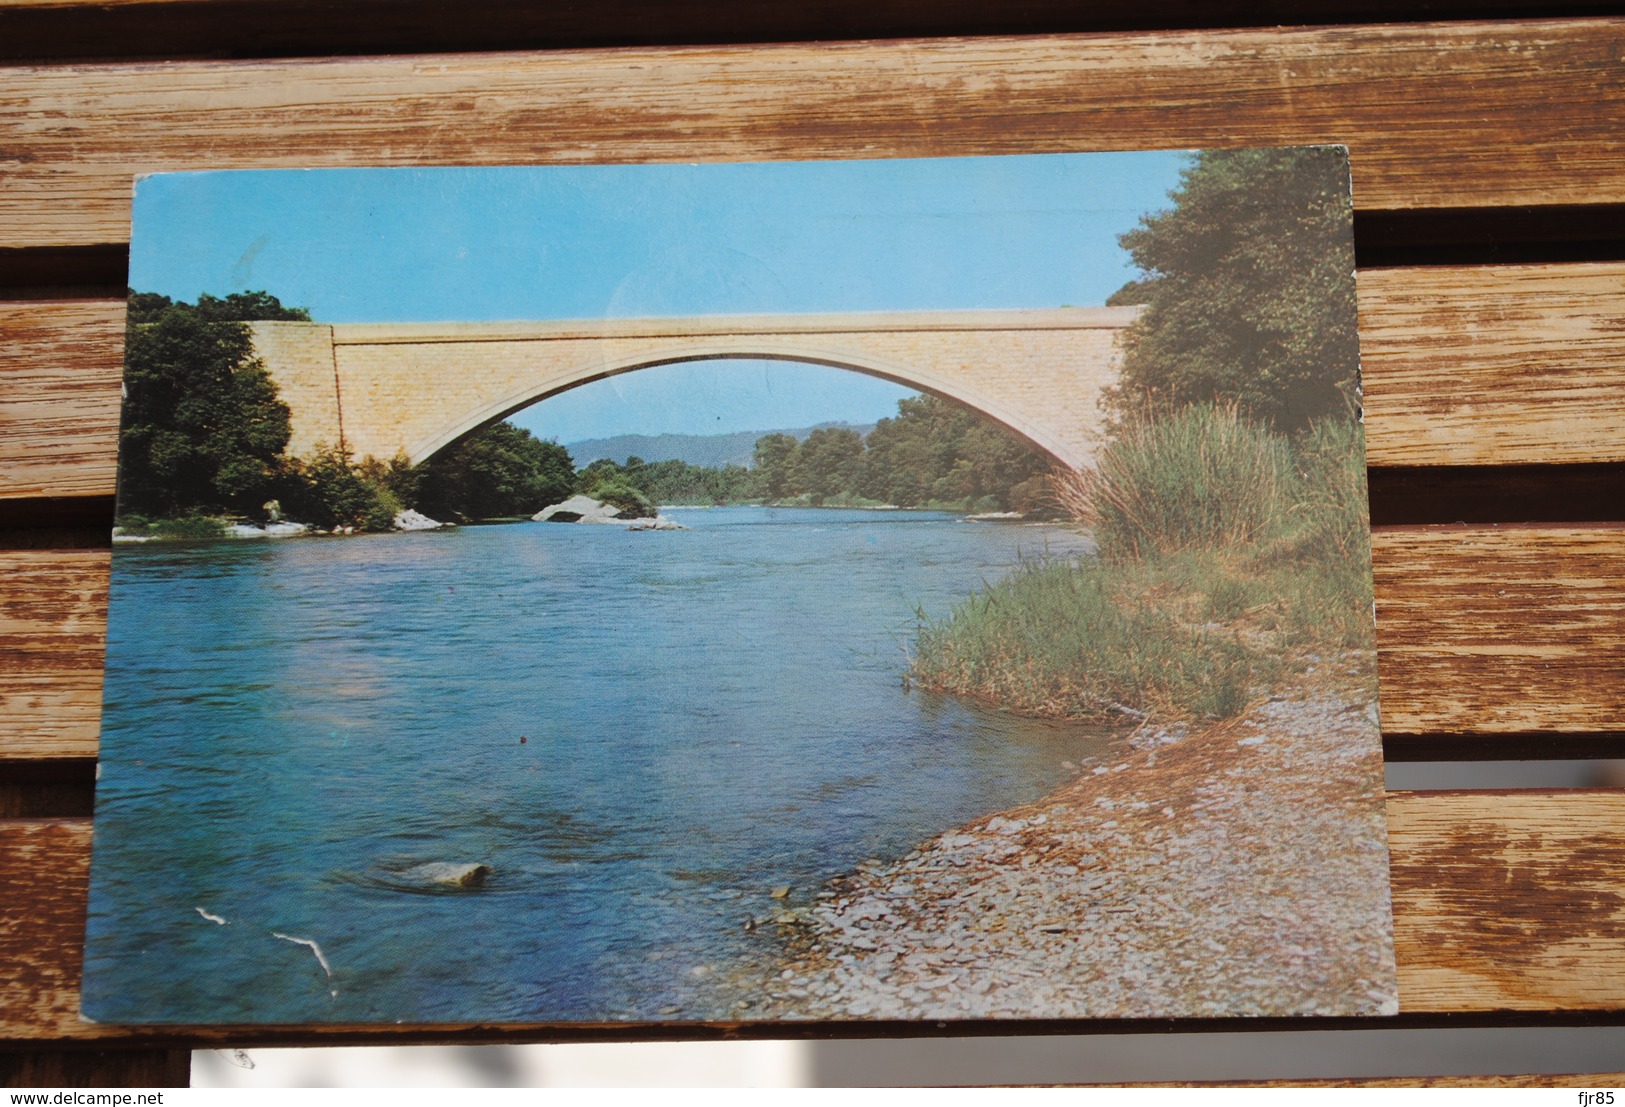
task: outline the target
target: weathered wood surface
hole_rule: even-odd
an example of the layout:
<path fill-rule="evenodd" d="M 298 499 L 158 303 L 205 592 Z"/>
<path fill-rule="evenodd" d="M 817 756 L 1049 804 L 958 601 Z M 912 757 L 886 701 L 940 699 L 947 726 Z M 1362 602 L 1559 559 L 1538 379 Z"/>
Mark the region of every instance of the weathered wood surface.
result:
<path fill-rule="evenodd" d="M 1571 1012 L 1625 1009 L 1625 791 L 1551 791 L 1520 793 L 1394 793 L 1389 799 L 1401 1013 L 1526 1011 Z M 164 1041 L 273 1041 L 298 1031 L 150 1028 L 144 1031 L 89 1024 L 76 1014 L 90 843 L 89 820 L 0 821 L 0 885 L 18 891 L 0 904 L 0 962 L 10 970 L 0 981 L 0 1039 L 113 1039 L 142 1035 Z M 545 1027 L 464 1028 L 494 1038 L 550 1037 Z M 408 1036 L 414 1027 L 354 1028 L 360 1035 Z M 816 1033 L 818 1028 L 790 1026 L 779 1033 Z"/>
<path fill-rule="evenodd" d="M 8 891 L 0 900 L 0 964 L 7 969 L 0 977 L 0 1038 L 53 1038 L 64 1022 L 79 1023 L 77 1010 L 88 877 L 90 820 L 50 820 L 37 822 L 0 821 L 0 886 Z"/>
<path fill-rule="evenodd" d="M 62 497 L 113 494 L 115 480 L 124 330 L 124 304 L 120 301 L 22 301 L 0 304 L 0 498 Z"/>
<path fill-rule="evenodd" d="M 1386 734 L 1625 731 L 1625 525 L 1586 526 L 1449 526 L 1385 528 L 1374 533 L 1373 554 L 1376 588 L 1382 722 Z"/>
<path fill-rule="evenodd" d="M 128 240 L 130 181 L 143 172 L 212 168 L 841 158 L 1346 142 L 1353 152 L 1356 204 L 1367 210 L 1625 203 L 1625 81 L 1621 81 L 1620 20 L 1574 19 L 736 47 L 637 48 L 533 54 L 438 55 L 301 61 L 29 66 L 0 69 L 0 246 L 115 243 Z"/>
<path fill-rule="evenodd" d="M 1362 270 L 1358 276 L 1362 367 L 1368 423 L 1368 461 L 1373 465 L 1492 465 L 1625 461 L 1625 268 L 1625 263 Z"/>
<path fill-rule="evenodd" d="M 100 720 L 101 676 L 105 644 L 108 561 L 107 551 L 0 552 L 0 758 L 94 757 Z"/>
<path fill-rule="evenodd" d="M 1395 794 L 1388 800 L 1397 956 L 1403 967 L 1400 990 L 1403 1010 L 1543 1010 L 1582 1007 L 1625 1009 L 1625 822 L 1625 791 Z"/>
<path fill-rule="evenodd" d="M 1366 393 L 1369 461 L 1373 465 L 1493 465 L 1625 461 L 1625 292 L 1625 263 L 1497 267 L 1440 267 L 1361 271 L 1359 282 L 1362 359 Z M 78 300 L 0 303 L 0 498 L 107 496 L 114 486 L 123 307 L 120 301 Z"/>
<path fill-rule="evenodd" d="M 1374 536 L 1383 727 L 1388 735 L 1537 733 L 1556 736 L 1625 731 L 1625 529 L 1621 526 L 1453 526 L 1379 529 Z M 97 737 L 108 565 L 107 551 L 0 551 L 0 759 L 94 757 Z"/>

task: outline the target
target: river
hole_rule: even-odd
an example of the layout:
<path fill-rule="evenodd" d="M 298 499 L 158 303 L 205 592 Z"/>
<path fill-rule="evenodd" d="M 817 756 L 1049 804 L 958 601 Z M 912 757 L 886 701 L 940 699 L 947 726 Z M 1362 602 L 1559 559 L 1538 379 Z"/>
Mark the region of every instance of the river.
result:
<path fill-rule="evenodd" d="M 691 531 L 630 533 L 619 527 L 527 524 L 341 538 L 120 546 L 115 554 L 85 993 L 86 1013 L 101 1021 L 242 1023 L 543 1021 L 737 1017 L 714 982 L 773 955 L 775 908 L 808 902 L 827 880 L 870 858 L 894 858 L 941 830 L 1046 793 L 1113 740 L 1085 727 L 1030 721 L 902 687 L 917 611 L 936 616 L 1026 559 L 1086 554 L 1087 540 L 1063 527 L 975 524 L 941 513 L 731 507 L 673 512 Z M 411 875 L 413 866 L 442 861 L 490 865 L 484 889 L 448 893 Z"/>

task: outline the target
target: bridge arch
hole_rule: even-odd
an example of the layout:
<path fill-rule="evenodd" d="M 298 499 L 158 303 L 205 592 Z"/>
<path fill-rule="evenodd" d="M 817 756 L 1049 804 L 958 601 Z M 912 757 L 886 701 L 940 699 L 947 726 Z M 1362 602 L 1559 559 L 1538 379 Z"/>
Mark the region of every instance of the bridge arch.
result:
<path fill-rule="evenodd" d="M 1066 465 L 1077 469 L 1090 465 L 1103 431 L 1100 393 L 1118 377 L 1120 338 L 1139 308 L 1011 310 L 484 323 L 325 324 L 279 321 L 250 324 L 257 353 L 293 412 L 292 453 L 303 454 L 319 443 L 341 443 L 355 455 L 388 458 L 400 453 L 418 462 L 469 433 L 533 403 L 591 381 L 658 365 L 707 360 L 751 359 L 801 362 L 856 371 L 939 395 L 984 413 Z"/>
<path fill-rule="evenodd" d="M 466 412 L 404 449 L 414 463 L 425 461 L 465 437 L 540 402 L 591 383 L 665 365 L 715 361 L 765 361 L 816 365 L 863 374 L 947 399 L 994 421 L 1056 462 L 1066 464 L 1061 453 L 1066 443 L 1039 439 L 1042 429 L 1033 430 L 1017 424 L 1018 415 L 1004 411 L 998 401 L 965 394 L 967 390 L 951 382 L 921 380 L 925 375 L 907 367 L 881 364 L 853 364 L 808 350 L 781 348 L 748 351 L 710 352 L 703 346 L 688 352 L 677 352 L 652 360 L 634 360 L 608 365 L 597 363 L 580 367 L 569 384 L 546 386 L 542 392 L 531 388 L 494 400 L 477 410 Z"/>

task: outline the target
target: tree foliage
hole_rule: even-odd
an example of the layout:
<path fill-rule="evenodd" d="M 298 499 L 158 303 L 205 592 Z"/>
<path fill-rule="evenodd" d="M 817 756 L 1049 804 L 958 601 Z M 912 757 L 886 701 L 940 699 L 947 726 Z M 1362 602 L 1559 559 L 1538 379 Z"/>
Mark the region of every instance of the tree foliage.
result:
<path fill-rule="evenodd" d="M 131 292 L 126 342 L 125 395 L 120 443 L 119 514 L 174 516 L 203 509 L 255 512 L 266 498 L 275 494 L 284 474 L 281 456 L 290 436 L 289 410 L 253 351 L 245 319 L 309 319 L 305 311 L 283 308 L 275 297 L 263 292 L 238 294 L 222 299 L 204 295 L 195 306 L 155 294 Z"/>
<path fill-rule="evenodd" d="M 757 439 L 753 453 L 754 472 L 758 475 L 761 495 L 771 500 L 783 499 L 791 495 L 792 480 L 791 467 L 799 443 L 791 434 L 773 433 Z"/>
<path fill-rule="evenodd" d="M 384 484 L 385 471 L 371 457 L 358 466 L 346 450 L 319 444 L 309 455 L 288 462 L 288 478 L 285 483 L 286 509 L 298 520 L 322 529 L 352 527 L 363 530 L 386 530 L 392 525 L 395 515 L 407 505 Z"/>
<path fill-rule="evenodd" d="M 555 442 L 539 440 L 527 430 L 503 421 L 471 434 L 427 460 L 417 470 L 417 507 L 437 520 L 460 516 L 473 519 L 529 515 L 572 494 L 576 470 L 567 449 Z"/>
<path fill-rule="evenodd" d="M 1176 408 L 1193 403 L 1234 403 L 1246 414 L 1291 433 L 1327 417 L 1347 417 L 1353 410 L 1358 378 L 1353 247 L 1346 152 L 1339 147 L 1282 150 L 1200 151 L 1183 173 L 1172 208 L 1143 217 L 1140 226 L 1119 238 L 1145 275 L 1118 292 L 1111 302 L 1147 305 L 1127 342 L 1120 386 L 1109 396 L 1120 415 Z"/>
<path fill-rule="evenodd" d="M 761 498 L 759 478 L 751 470 L 741 466 L 704 467 L 673 458 L 649 463 L 633 455 L 619 471 L 622 478 L 640 491 L 653 504 L 692 504 L 715 505 Z M 594 462 L 594 466 L 615 464 L 611 462 Z"/>
<path fill-rule="evenodd" d="M 895 418 L 881 419 L 869 436 L 861 486 L 864 496 L 905 507 L 934 502 L 1011 510 L 1033 510 L 1040 506 L 1044 477 L 1050 470 L 1050 459 L 1012 432 L 966 408 L 929 394 L 900 400 Z"/>
<path fill-rule="evenodd" d="M 880 421 L 868 437 L 861 484 L 862 493 L 869 498 L 905 506 L 933 503 L 962 503 L 1002 509 L 1030 510 L 1036 507 L 1037 492 L 1050 466 L 1049 459 L 1009 431 L 961 406 L 930 394 L 900 400 L 898 416 Z"/>
<path fill-rule="evenodd" d="M 165 312 L 177 307 L 187 309 L 204 322 L 241 322 L 287 320 L 309 322 L 311 317 L 306 309 L 284 307 L 277 297 L 263 290 L 232 293 L 221 299 L 206 293 L 199 296 L 195 304 L 178 303 L 161 294 L 138 292 L 131 289 L 128 300 L 128 324 L 156 323 Z"/>
<path fill-rule="evenodd" d="M 863 470 L 864 452 L 864 439 L 858 432 L 846 427 L 818 427 L 799 443 L 791 461 L 790 470 L 791 485 L 796 494 L 808 496 L 813 504 L 821 504 L 832 497 L 856 491 Z"/>

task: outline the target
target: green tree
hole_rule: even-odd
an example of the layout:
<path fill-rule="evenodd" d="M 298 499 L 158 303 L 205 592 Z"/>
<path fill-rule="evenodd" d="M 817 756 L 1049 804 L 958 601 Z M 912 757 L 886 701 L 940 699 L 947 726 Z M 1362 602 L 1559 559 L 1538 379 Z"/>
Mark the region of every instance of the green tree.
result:
<path fill-rule="evenodd" d="M 781 433 L 764 435 L 755 442 L 753 457 L 753 466 L 760 482 L 761 494 L 770 500 L 782 499 L 793 494 L 791 466 L 798 444 L 793 436 Z"/>
<path fill-rule="evenodd" d="M 797 446 L 791 462 L 791 485 L 797 492 L 810 495 L 814 503 L 822 503 L 825 499 L 856 489 L 862 469 L 864 445 L 863 437 L 856 431 L 843 427 L 821 427 L 814 430 Z"/>
<path fill-rule="evenodd" d="M 319 443 L 310 455 L 288 463 L 288 479 L 285 483 L 288 511 L 294 518 L 324 529 L 353 527 L 364 530 L 389 530 L 395 515 L 406 505 L 384 484 L 388 471 L 371 457 L 356 465 L 349 452 Z"/>
<path fill-rule="evenodd" d="M 624 466 L 610 458 L 597 458 L 574 474 L 573 490 L 582 494 L 590 494 L 589 490 L 596 485 L 611 480 L 624 482 L 626 474 Z"/>
<path fill-rule="evenodd" d="M 538 440 L 527 430 L 503 421 L 480 430 L 441 451 L 420 466 L 418 474 L 417 507 L 434 518 L 460 516 L 477 519 L 530 514 L 570 496 L 575 484 L 574 464 L 567 450 L 556 442 Z"/>
<path fill-rule="evenodd" d="M 223 299 L 207 294 L 200 295 L 195 306 L 197 313 L 208 321 L 272 321 L 277 320 L 310 321 L 308 310 L 300 308 L 285 308 L 275 296 L 262 290 L 230 294 Z"/>
<path fill-rule="evenodd" d="M 880 421 L 868 437 L 860 488 L 864 496 L 908 507 L 935 501 L 1028 509 L 1034 506 L 1031 495 L 1016 496 L 1013 489 L 1043 476 L 1049 470 L 1049 459 L 1005 428 L 958 405 L 930 394 L 900 400 L 898 416 Z"/>
<path fill-rule="evenodd" d="M 268 497 L 276 494 L 284 473 L 282 454 L 291 433 L 289 407 L 278 398 L 275 385 L 254 355 L 250 334 L 240 318 L 309 318 L 305 311 L 284 308 L 268 293 L 235 294 L 223 300 L 203 295 L 196 306 L 132 289 L 129 300 L 120 455 L 119 514 L 171 516 L 220 509 L 253 514 Z"/>
<path fill-rule="evenodd" d="M 629 516 L 639 518 L 654 518 L 657 513 L 656 507 L 644 491 L 633 483 L 624 475 L 602 474 L 586 491 L 586 496 L 614 506 Z"/>
<path fill-rule="evenodd" d="M 639 459 L 629 458 L 625 476 L 627 480 L 641 490 L 650 501 L 657 504 L 713 504 L 757 498 L 758 483 L 749 469 L 733 465 L 716 468 L 698 466 L 676 459 L 640 464 L 635 470 L 630 462 Z"/>
<path fill-rule="evenodd" d="M 368 454 L 356 467 L 363 479 L 389 493 L 402 505 L 414 506 L 418 503 L 422 474 L 419 468 L 412 465 L 404 451 L 399 451 L 387 462 L 383 462 Z"/>
<path fill-rule="evenodd" d="M 1145 276 L 1120 290 L 1111 302 L 1147 305 L 1128 337 L 1120 385 L 1108 395 L 1120 416 L 1199 403 L 1234 402 L 1248 415 L 1291 433 L 1327 417 L 1346 417 L 1352 412 L 1358 373 L 1353 252 L 1347 157 L 1340 147 L 1199 152 L 1183 172 L 1170 209 L 1142 217 L 1140 226 L 1119 238 Z"/>

